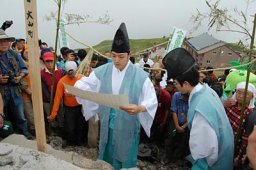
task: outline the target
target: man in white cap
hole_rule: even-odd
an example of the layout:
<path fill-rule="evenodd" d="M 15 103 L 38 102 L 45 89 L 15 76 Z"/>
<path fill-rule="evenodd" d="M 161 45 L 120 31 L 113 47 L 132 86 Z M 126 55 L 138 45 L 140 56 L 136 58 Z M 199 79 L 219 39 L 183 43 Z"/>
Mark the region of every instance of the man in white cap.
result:
<path fill-rule="evenodd" d="M 13 117 L 17 127 L 23 134 L 25 136 L 29 139 L 33 138 L 28 131 L 27 122 L 24 115 L 22 99 L 21 92 L 21 87 L 20 80 L 27 75 L 28 71 L 26 66 L 21 56 L 14 51 L 10 49 L 10 43 L 16 40 L 14 39 L 16 38 L 7 36 L 5 32 L 0 28 L 0 91 L 3 97 L 4 103 L 4 112 L 7 118 Z M 12 113 L 10 108 L 13 108 Z"/>
<path fill-rule="evenodd" d="M 242 160 L 244 156 L 246 153 L 245 152 L 247 144 L 248 137 L 251 132 L 252 131 L 246 130 L 249 128 L 250 129 L 254 129 L 249 127 L 248 126 L 249 121 L 248 119 L 251 115 L 252 114 L 256 114 L 254 111 L 253 113 L 253 111 L 255 107 L 254 103 L 256 95 L 255 92 L 255 86 L 249 82 L 248 86 L 248 90 L 246 94 L 245 108 L 243 116 L 243 123 L 241 127 L 240 133 L 241 133 L 239 137 L 238 134 L 238 129 L 240 125 L 241 114 L 242 105 L 246 82 L 241 82 L 237 84 L 236 91 L 232 97 L 234 100 L 234 105 L 228 106 L 225 107 L 226 112 L 233 130 L 235 141 L 238 141 L 235 146 L 234 165 L 236 167 L 244 163 L 243 162 Z"/>
<path fill-rule="evenodd" d="M 99 155 L 99 159 L 103 160 L 111 164 L 114 168 L 116 170 L 123 168 L 129 168 L 136 167 L 138 148 L 140 133 L 140 123 L 149 137 L 150 131 L 157 107 L 157 99 L 153 85 L 148 77 L 148 74 L 141 69 L 132 64 L 129 59 L 130 57 L 130 51 L 129 40 L 125 24 L 122 23 L 116 33 L 112 44 L 111 57 L 113 61 L 95 69 L 90 75 L 89 77 L 85 77 L 75 83 L 75 87 L 84 90 L 112 94 L 127 94 L 129 97 L 129 101 L 130 105 L 123 106 L 118 109 L 111 108 L 79 98 L 76 99 L 83 105 L 84 115 L 87 120 L 91 117 L 98 113 L 101 125 L 100 130 Z"/>
<path fill-rule="evenodd" d="M 85 144 L 87 135 L 87 123 L 84 118 L 81 111 L 81 105 L 76 101 L 75 96 L 72 95 L 67 92 L 64 86 L 64 84 L 71 85 L 69 86 L 74 86 L 77 80 L 81 79 L 82 75 L 76 75 L 77 65 L 75 61 L 66 61 L 65 65 L 66 75 L 62 77 L 59 81 L 57 85 L 56 92 L 54 100 L 54 104 L 50 116 L 47 116 L 48 120 L 52 121 L 56 118 L 62 98 L 63 98 L 64 110 L 64 126 L 66 134 L 67 140 L 67 145 L 81 145 Z"/>

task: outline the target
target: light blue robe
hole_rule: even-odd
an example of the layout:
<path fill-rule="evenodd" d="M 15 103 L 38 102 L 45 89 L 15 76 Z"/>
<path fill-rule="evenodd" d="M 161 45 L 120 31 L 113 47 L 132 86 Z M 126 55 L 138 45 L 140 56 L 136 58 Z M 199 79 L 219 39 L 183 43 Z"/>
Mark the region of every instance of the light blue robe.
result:
<path fill-rule="evenodd" d="M 193 165 L 191 170 L 221 170 L 221 169 L 225 170 L 229 170 L 233 169 L 233 165 L 234 143 L 234 139 L 233 132 L 225 111 L 223 106 L 218 96 L 208 85 L 204 84 L 201 90 L 193 94 L 191 100 L 188 112 L 188 126 L 191 130 L 192 122 L 196 112 L 200 113 L 209 123 L 215 132 L 217 136 L 218 142 L 218 160 L 210 167 L 209 167 L 205 158 L 197 160 L 193 160 L 192 155 L 188 156 L 188 160 L 189 159 Z"/>
<path fill-rule="evenodd" d="M 137 115 L 130 115 L 123 111 L 117 109 L 113 109 L 105 106 L 100 105 L 99 110 L 99 116 L 101 124 L 100 139 L 99 149 L 100 149 L 99 159 L 104 160 L 114 166 L 115 169 L 136 167 L 137 159 L 138 146 L 139 142 L 140 130 L 140 123 Z M 138 68 L 134 65 L 130 64 L 127 69 L 123 80 L 121 86 L 119 94 L 128 94 L 129 98 L 129 103 L 134 104 L 138 104 L 140 94 L 142 90 L 144 82 L 148 76 L 142 69 Z M 107 93 L 112 94 L 112 76 L 111 78 L 113 64 L 109 63 L 102 66 L 94 70 L 96 76 L 101 82 L 100 93 Z"/>

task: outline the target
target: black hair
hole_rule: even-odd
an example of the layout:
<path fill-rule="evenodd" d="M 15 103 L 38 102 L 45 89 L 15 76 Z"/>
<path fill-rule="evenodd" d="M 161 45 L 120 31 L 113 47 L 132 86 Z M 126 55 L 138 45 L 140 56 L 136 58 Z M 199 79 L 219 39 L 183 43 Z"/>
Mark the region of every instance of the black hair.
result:
<path fill-rule="evenodd" d="M 60 62 L 63 60 L 61 56 L 62 55 L 57 55 L 57 60 Z"/>
<path fill-rule="evenodd" d="M 227 77 L 228 73 L 229 75 L 230 69 L 225 69 L 224 73 Z"/>
<path fill-rule="evenodd" d="M 135 57 L 132 57 L 131 55 L 130 60 L 133 64 L 135 64 Z"/>
<path fill-rule="evenodd" d="M 21 38 L 17 39 L 16 38 L 16 42 L 18 42 L 27 41 L 25 39 Z"/>
<path fill-rule="evenodd" d="M 45 45 L 47 46 L 49 45 L 45 42 L 42 42 L 41 45 Z"/>
<path fill-rule="evenodd" d="M 13 42 L 11 46 L 13 48 L 11 49 L 15 49 L 17 44 L 16 40 L 15 42 Z"/>
<path fill-rule="evenodd" d="M 144 53 L 143 56 L 143 58 L 149 57 L 149 54 L 148 53 Z"/>
<path fill-rule="evenodd" d="M 107 63 L 108 61 L 108 59 L 104 57 L 100 56 L 98 56 L 98 62 L 96 66 L 97 67 L 98 67 Z"/>
<path fill-rule="evenodd" d="M 196 65 L 194 65 L 191 69 L 180 75 L 175 78 L 179 83 L 182 87 L 184 85 L 182 84 L 186 81 L 192 86 L 196 86 L 199 82 L 199 77 L 198 66 Z"/>
<path fill-rule="evenodd" d="M 78 58 L 82 61 L 86 56 L 87 54 L 86 50 L 82 49 L 79 49 L 77 53 Z"/>
<path fill-rule="evenodd" d="M 97 55 L 93 53 L 93 55 L 91 59 L 91 61 L 95 61 L 98 60 L 98 55 Z"/>
<path fill-rule="evenodd" d="M 225 82 L 226 78 L 226 77 L 227 76 L 223 75 L 218 78 L 218 82 L 223 81 Z"/>
<path fill-rule="evenodd" d="M 222 83 L 216 82 L 214 83 L 210 86 L 218 95 L 220 98 L 223 94 L 223 88 L 221 84 Z"/>
<path fill-rule="evenodd" d="M 149 73 L 150 71 L 150 70 L 145 68 L 151 68 L 150 67 L 150 65 L 148 64 L 144 64 L 143 67 L 146 67 L 143 69 L 144 71 Z"/>
<path fill-rule="evenodd" d="M 66 52 L 70 49 L 67 47 L 62 47 L 60 50 L 60 52 L 62 56 L 68 54 Z"/>
<path fill-rule="evenodd" d="M 209 66 L 205 69 L 209 70 L 214 68 L 210 66 Z M 212 74 L 214 72 L 212 71 L 208 71 L 209 74 Z"/>
<path fill-rule="evenodd" d="M 204 80 L 204 83 L 208 84 L 210 86 L 215 83 L 217 82 L 217 80 L 213 78 L 209 75 L 207 75 Z"/>
<path fill-rule="evenodd" d="M 144 64 L 143 67 L 150 68 L 150 65 L 148 64 Z"/>

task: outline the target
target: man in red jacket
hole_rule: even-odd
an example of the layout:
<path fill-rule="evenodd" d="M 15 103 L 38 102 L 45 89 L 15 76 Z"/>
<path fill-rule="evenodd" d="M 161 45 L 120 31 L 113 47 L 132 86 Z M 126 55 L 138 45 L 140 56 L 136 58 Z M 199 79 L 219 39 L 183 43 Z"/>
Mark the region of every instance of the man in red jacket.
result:
<path fill-rule="evenodd" d="M 50 100 L 51 96 L 52 80 L 53 73 L 55 70 L 55 75 L 53 92 L 54 96 L 55 94 L 55 93 L 58 81 L 59 81 L 63 74 L 61 69 L 55 67 L 55 69 L 53 72 L 54 62 L 54 54 L 51 52 L 47 52 L 43 54 L 42 58 L 45 65 L 45 67 L 42 71 L 41 69 L 42 90 L 43 100 L 43 105 L 45 117 L 49 116 L 51 111 Z M 57 126 L 55 121 L 55 124 L 55 126 L 53 122 L 52 124 L 51 122 L 51 126 L 54 126 L 54 127 Z"/>

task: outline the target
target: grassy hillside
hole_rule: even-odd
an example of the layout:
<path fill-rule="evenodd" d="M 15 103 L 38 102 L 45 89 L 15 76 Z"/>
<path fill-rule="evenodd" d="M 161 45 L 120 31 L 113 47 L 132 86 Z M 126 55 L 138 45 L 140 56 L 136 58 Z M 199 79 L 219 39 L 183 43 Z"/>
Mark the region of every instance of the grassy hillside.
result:
<path fill-rule="evenodd" d="M 150 48 L 154 46 L 165 42 L 169 40 L 166 38 L 155 38 L 153 39 L 130 39 L 130 41 L 131 53 L 134 54 L 138 52 L 140 52 L 146 49 Z M 106 40 L 95 46 L 93 47 L 97 50 L 102 53 L 110 52 L 111 50 L 112 40 Z M 168 44 L 161 45 L 165 47 L 168 46 L 166 45 Z"/>

